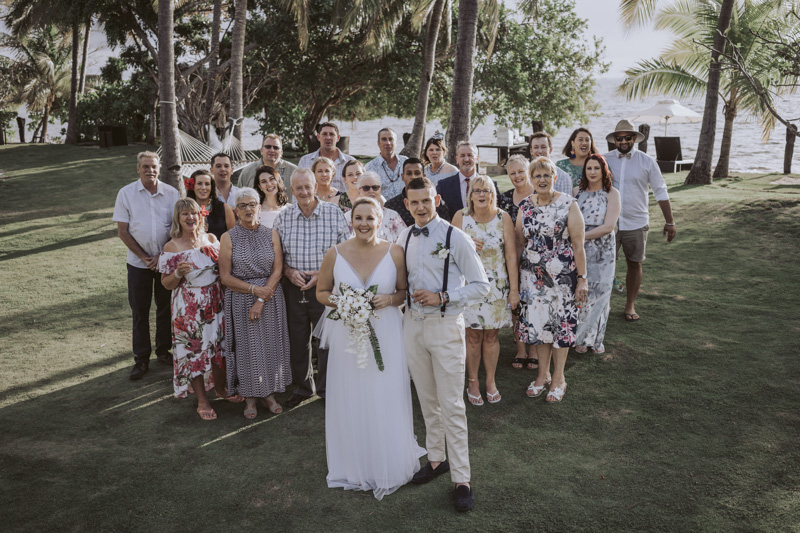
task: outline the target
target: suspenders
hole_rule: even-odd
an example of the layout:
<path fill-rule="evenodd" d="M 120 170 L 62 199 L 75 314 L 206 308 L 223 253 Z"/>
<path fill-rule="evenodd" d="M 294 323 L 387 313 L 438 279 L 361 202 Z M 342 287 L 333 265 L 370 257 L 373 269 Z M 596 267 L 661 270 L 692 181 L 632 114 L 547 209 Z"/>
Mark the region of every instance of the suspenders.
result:
<path fill-rule="evenodd" d="M 447 287 L 449 270 L 449 265 L 451 253 L 448 253 L 444 261 L 443 285 L 441 291 L 443 293 L 447 291 Z M 450 250 L 451 236 L 453 229 L 452 225 L 448 224 L 448 228 L 446 236 L 445 248 Z M 408 273 L 407 251 L 411 237 L 413 233 L 409 230 L 404 248 L 404 251 L 406 255 L 406 269 Z M 407 301 L 406 303 L 409 310 L 411 307 L 410 286 L 407 291 Z M 440 309 L 441 311 L 441 315 L 444 316 L 446 311 L 447 304 L 443 301 Z"/>

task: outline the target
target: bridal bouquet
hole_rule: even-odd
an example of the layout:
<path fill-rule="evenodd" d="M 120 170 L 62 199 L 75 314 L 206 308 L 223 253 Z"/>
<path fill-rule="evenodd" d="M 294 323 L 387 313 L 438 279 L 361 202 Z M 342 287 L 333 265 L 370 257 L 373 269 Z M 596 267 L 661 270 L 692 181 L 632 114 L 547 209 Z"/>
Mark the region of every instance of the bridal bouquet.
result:
<path fill-rule="evenodd" d="M 356 289 L 345 283 L 339 283 L 340 295 L 331 295 L 329 299 L 337 308 L 326 317 L 332 320 L 341 320 L 350 330 L 347 351 L 357 356 L 357 366 L 363 370 L 367 365 L 367 351 L 368 343 L 372 347 L 376 363 L 380 371 L 385 370 L 378 340 L 374 329 L 370 321 L 370 317 L 379 318 L 374 312 L 374 305 L 371 301 L 377 292 L 377 285 L 373 285 L 366 289 Z"/>

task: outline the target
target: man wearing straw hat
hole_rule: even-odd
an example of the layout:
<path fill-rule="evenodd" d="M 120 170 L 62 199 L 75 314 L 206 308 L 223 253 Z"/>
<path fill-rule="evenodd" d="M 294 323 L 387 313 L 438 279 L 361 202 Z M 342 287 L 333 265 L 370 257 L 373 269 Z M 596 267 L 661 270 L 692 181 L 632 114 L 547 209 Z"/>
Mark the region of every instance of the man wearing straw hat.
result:
<path fill-rule="evenodd" d="M 615 130 L 607 136 L 607 141 L 616 143 L 616 150 L 604 154 L 613 177 L 613 185 L 620 191 L 621 209 L 616 236 L 617 254 L 621 246 L 625 255 L 627 266 L 626 284 L 627 298 L 625 310 L 625 319 L 630 322 L 636 321 L 640 318 L 635 309 L 635 302 L 642 280 L 642 264 L 645 259 L 646 240 L 649 228 L 648 187 L 652 190 L 665 219 L 663 233 L 667 238 L 667 242 L 671 242 L 676 234 L 676 226 L 673 217 L 666 184 L 655 160 L 650 156 L 638 150 L 635 146 L 644 140 L 644 135 L 636 130 L 633 124 L 626 120 L 621 120 L 616 126 Z"/>

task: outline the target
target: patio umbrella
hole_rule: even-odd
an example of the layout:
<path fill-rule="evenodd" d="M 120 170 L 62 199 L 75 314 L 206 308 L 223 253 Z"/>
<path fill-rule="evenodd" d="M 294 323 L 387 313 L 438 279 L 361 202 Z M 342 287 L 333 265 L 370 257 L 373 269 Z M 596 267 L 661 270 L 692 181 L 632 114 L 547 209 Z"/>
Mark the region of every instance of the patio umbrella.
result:
<path fill-rule="evenodd" d="M 661 100 L 655 105 L 641 111 L 637 114 L 629 118 L 629 121 L 643 123 L 663 123 L 665 126 L 665 137 L 667 133 L 667 125 L 670 120 L 674 123 L 699 123 L 703 119 L 701 115 L 682 105 L 677 100 L 671 99 Z"/>

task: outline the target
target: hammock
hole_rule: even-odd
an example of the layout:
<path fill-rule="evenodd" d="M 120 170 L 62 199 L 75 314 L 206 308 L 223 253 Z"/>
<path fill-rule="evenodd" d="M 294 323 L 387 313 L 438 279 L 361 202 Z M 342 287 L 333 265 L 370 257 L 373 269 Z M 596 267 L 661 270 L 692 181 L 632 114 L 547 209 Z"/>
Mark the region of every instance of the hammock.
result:
<path fill-rule="evenodd" d="M 250 155 L 243 149 L 242 142 L 232 134 L 233 126 L 233 120 L 229 119 L 224 136 L 221 140 L 217 137 L 214 128 L 209 127 L 209 143 L 207 144 L 200 140 L 179 129 L 179 152 L 181 164 L 181 174 L 186 177 L 190 177 L 193 172 L 200 169 L 209 170 L 211 157 L 216 154 L 221 152 L 230 156 L 234 171 L 238 170 L 250 163 L 259 159 Z M 161 146 L 157 151 L 161 155 Z"/>

